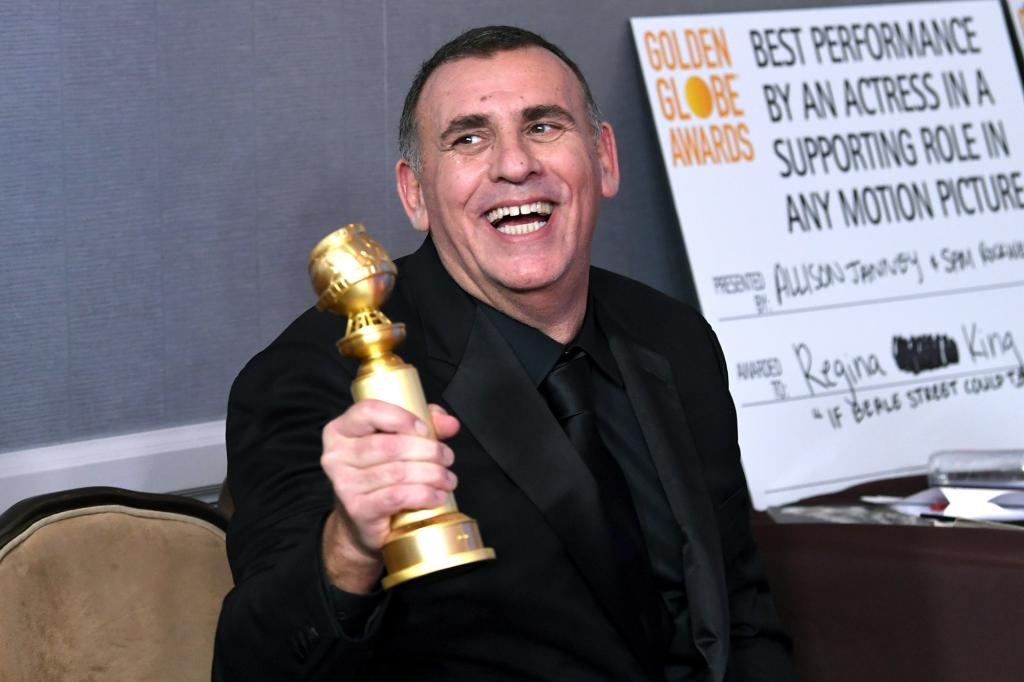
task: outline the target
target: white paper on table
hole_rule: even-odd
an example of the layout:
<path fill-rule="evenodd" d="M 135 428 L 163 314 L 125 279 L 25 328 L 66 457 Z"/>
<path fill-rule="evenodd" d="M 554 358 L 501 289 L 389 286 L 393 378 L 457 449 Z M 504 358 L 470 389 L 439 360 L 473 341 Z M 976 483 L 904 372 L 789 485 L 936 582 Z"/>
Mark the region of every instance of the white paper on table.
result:
<path fill-rule="evenodd" d="M 889 506 L 902 513 L 918 516 L 925 514 L 940 514 L 944 516 L 968 519 L 996 521 L 1024 521 L 1024 492 L 993 488 L 938 487 L 928 489 L 904 498 L 888 496 L 865 496 L 861 498 L 865 503 Z M 946 505 L 941 509 L 936 508 L 941 505 Z"/>
<path fill-rule="evenodd" d="M 1024 493 L 1015 491 L 1009 492 L 1004 489 L 966 488 L 944 487 L 940 489 L 950 503 L 943 511 L 943 515 L 961 518 L 1000 521 L 1013 521 L 1024 520 Z"/>

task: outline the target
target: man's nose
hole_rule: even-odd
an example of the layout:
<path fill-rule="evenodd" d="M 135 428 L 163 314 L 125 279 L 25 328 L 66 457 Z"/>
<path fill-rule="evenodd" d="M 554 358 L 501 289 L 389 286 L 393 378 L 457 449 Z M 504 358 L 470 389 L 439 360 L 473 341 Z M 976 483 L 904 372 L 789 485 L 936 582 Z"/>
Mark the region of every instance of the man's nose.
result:
<path fill-rule="evenodd" d="M 508 134 L 500 137 L 495 145 L 494 156 L 491 166 L 491 181 L 504 181 L 517 183 L 525 181 L 528 177 L 540 170 L 540 164 L 528 142 L 518 135 Z"/>

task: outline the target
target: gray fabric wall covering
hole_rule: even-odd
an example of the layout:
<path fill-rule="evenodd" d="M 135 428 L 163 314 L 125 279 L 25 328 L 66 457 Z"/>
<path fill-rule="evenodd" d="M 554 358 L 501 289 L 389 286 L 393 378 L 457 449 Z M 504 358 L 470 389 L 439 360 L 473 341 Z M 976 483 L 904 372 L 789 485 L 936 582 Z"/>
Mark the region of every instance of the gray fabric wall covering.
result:
<path fill-rule="evenodd" d="M 229 384 L 244 362 L 313 301 L 304 266 L 310 247 L 324 234 L 344 222 L 364 221 L 395 256 L 413 250 L 421 238 L 409 228 L 393 190 L 397 121 L 405 91 L 419 63 L 446 39 L 475 24 L 515 23 L 538 31 L 560 44 L 582 65 L 609 120 L 616 125 L 624 179 L 620 196 L 603 210 L 596 246 L 596 262 L 636 277 L 682 299 L 693 300 L 692 283 L 642 87 L 628 24 L 629 16 L 764 8 L 752 0 L 725 3 L 646 0 L 641 2 L 452 0 L 367 2 L 351 0 L 0 0 L 0 452 L 222 418 Z"/>

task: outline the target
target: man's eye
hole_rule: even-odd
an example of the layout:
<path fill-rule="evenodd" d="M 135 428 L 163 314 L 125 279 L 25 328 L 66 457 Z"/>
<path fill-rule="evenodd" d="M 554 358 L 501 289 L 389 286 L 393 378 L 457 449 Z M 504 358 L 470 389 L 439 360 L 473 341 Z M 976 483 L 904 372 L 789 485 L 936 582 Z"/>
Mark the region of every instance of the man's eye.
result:
<path fill-rule="evenodd" d="M 547 141 L 557 139 L 565 131 L 564 127 L 551 123 L 532 123 L 528 129 L 529 135 L 539 140 Z"/>
<path fill-rule="evenodd" d="M 468 145 L 473 145 L 482 141 L 482 136 L 475 134 L 467 134 L 454 139 L 453 146 Z"/>

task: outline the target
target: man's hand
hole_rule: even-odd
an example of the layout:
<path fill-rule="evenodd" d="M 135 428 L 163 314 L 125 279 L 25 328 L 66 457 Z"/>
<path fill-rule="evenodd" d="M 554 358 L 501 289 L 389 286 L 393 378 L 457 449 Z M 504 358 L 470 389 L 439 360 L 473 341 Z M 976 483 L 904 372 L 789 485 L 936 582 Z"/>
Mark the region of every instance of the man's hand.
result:
<path fill-rule="evenodd" d="M 338 504 L 326 521 L 323 537 L 323 558 L 328 577 L 339 588 L 355 593 L 367 593 L 379 579 L 382 569 L 381 548 L 390 530 L 390 517 L 400 511 L 438 507 L 456 486 L 456 476 L 448 469 L 454 458 L 452 450 L 440 441 L 430 438 L 428 426 L 410 412 L 391 404 L 374 400 L 364 400 L 356 403 L 323 428 L 321 466 L 331 481 Z M 438 439 L 448 439 L 457 433 L 460 423 L 438 406 L 430 405 L 431 415 Z"/>

